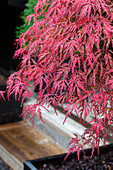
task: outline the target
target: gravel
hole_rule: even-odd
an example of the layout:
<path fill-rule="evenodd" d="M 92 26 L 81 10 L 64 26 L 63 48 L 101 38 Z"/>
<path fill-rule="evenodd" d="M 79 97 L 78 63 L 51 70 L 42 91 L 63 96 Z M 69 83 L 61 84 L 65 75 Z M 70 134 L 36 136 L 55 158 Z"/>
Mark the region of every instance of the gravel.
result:
<path fill-rule="evenodd" d="M 51 163 L 45 164 L 41 165 L 43 166 L 38 167 L 39 170 L 113 170 L 113 150 L 108 153 L 103 155 L 97 156 L 92 157 L 92 158 L 89 156 L 85 156 L 79 161 L 73 157 L 70 161 L 66 162 L 66 161 L 59 162 L 59 164 L 54 164 L 56 163 L 52 164 Z"/>
<path fill-rule="evenodd" d="M 13 170 L 7 163 L 6 164 L 2 158 L 0 158 L 0 170 Z"/>

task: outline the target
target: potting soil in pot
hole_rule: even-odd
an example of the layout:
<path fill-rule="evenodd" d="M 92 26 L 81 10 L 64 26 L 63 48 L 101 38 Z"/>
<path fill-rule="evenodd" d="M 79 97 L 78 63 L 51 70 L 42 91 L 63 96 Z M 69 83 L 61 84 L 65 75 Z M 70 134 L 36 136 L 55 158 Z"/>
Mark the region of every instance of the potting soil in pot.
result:
<path fill-rule="evenodd" d="M 78 161 L 78 160 L 73 157 L 70 161 L 66 162 L 68 161 L 62 161 L 61 163 L 57 164 L 53 163 L 53 164 L 50 163 L 46 164 L 46 163 L 39 167 L 37 168 L 40 170 L 113 170 L 113 150 L 105 154 L 98 156 L 93 156 L 92 158 L 89 156 L 83 156 L 83 158 Z"/>

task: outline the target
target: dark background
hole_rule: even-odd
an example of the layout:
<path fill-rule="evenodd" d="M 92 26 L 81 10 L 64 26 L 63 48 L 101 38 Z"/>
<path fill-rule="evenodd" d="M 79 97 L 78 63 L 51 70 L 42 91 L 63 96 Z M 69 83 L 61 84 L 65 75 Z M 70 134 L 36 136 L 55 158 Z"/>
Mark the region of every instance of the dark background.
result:
<path fill-rule="evenodd" d="M 14 46 L 15 38 L 15 32 L 16 26 L 22 25 L 23 23 L 21 19 L 20 18 L 20 13 L 24 10 L 25 6 L 25 3 L 29 0 L 4 0 L 0 3 L 1 5 L 1 15 L 0 30 L 0 41 L 1 39 L 0 48 L 0 68 L 2 68 L 6 70 L 7 71 L 16 70 L 17 67 L 20 61 L 12 59 L 14 55 L 14 52 L 16 48 L 16 46 Z"/>

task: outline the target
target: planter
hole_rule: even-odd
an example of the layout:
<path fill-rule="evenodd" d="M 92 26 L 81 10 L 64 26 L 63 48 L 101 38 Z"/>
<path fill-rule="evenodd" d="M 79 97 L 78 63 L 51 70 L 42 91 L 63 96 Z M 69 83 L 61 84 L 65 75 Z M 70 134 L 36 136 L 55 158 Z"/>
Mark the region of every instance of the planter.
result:
<path fill-rule="evenodd" d="M 92 170 L 96 169 L 101 170 L 105 169 L 112 170 L 113 168 L 113 144 L 109 144 L 111 145 L 106 145 L 105 147 L 101 146 L 99 152 L 99 157 L 97 153 L 97 149 L 95 149 L 94 154 L 94 155 L 91 159 L 90 157 L 92 149 L 86 149 L 85 152 L 85 157 L 83 151 L 80 152 L 80 161 L 78 161 L 77 156 L 77 152 L 73 153 L 75 154 L 70 154 L 67 158 L 65 162 L 64 159 L 66 155 L 67 154 L 64 154 L 53 156 L 37 159 L 29 161 L 25 161 L 24 164 L 24 170 L 54 170 L 58 169 L 61 170 L 65 170 L 84 169 L 84 170 L 88 169 Z"/>
<path fill-rule="evenodd" d="M 19 117 L 22 112 L 22 107 L 20 107 L 21 101 L 15 101 L 15 98 L 12 94 L 10 97 L 10 101 L 8 101 L 7 97 L 7 93 L 4 94 L 5 100 L 0 100 L 0 124 L 4 124 L 8 123 L 17 122 L 23 119 L 21 118 L 23 117 Z M 5 91 L 6 89 L 6 85 L 0 85 L 0 90 L 1 90 Z"/>

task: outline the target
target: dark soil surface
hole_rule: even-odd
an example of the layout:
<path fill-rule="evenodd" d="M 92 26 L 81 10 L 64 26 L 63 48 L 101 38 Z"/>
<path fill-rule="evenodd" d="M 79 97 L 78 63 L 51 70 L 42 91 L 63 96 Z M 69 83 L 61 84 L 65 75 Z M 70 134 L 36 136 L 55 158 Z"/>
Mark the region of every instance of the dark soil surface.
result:
<path fill-rule="evenodd" d="M 54 163 L 55 164 L 50 164 L 50 163 L 42 165 L 43 166 L 38 167 L 39 170 L 113 170 L 113 150 L 111 151 L 106 154 L 98 156 L 93 156 L 92 158 L 89 156 L 84 156 L 80 161 L 76 160 L 78 159 L 72 158 L 70 162 L 66 162 L 66 161 L 59 162 L 59 164 L 58 165 Z"/>
<path fill-rule="evenodd" d="M 3 161 L 1 157 L 0 159 L 0 170 L 13 170 L 9 165 L 4 162 L 4 159 Z"/>

